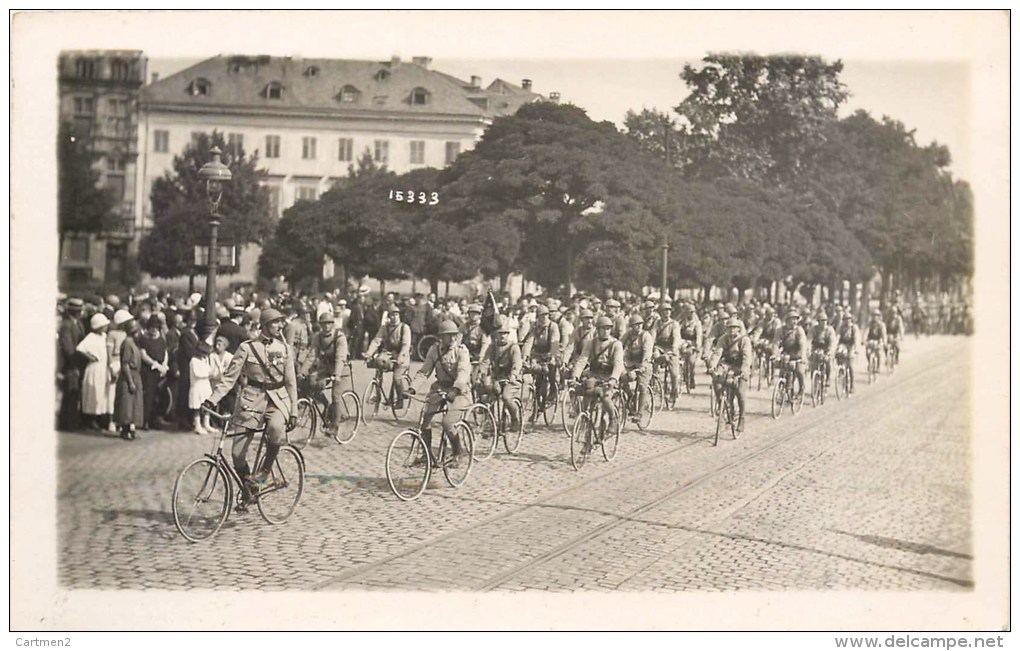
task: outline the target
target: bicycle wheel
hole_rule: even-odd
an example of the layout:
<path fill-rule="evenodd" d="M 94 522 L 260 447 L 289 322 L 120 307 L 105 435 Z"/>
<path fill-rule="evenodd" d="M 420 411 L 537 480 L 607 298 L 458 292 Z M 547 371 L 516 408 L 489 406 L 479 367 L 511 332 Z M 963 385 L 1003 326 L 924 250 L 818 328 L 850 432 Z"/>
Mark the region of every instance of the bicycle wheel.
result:
<path fill-rule="evenodd" d="M 788 397 L 791 407 L 791 411 L 794 415 L 799 414 L 802 409 L 804 401 L 804 393 L 803 388 L 798 394 L 794 394 Z M 793 381 L 791 378 L 788 391 L 793 391 Z"/>
<path fill-rule="evenodd" d="M 710 382 L 709 386 L 710 390 L 710 414 L 713 418 L 717 415 L 718 411 L 718 403 L 716 393 L 715 382 L 710 376 Z"/>
<path fill-rule="evenodd" d="M 608 416 L 604 417 L 603 422 L 605 429 L 602 433 L 601 440 L 601 448 L 603 457 L 607 461 L 613 460 L 617 454 L 619 446 L 625 410 L 621 411 L 617 403 L 618 415 L 614 424 L 610 424 Z"/>
<path fill-rule="evenodd" d="M 580 411 L 580 398 L 572 393 L 567 392 L 561 401 L 560 408 L 560 416 L 562 425 L 567 438 L 572 435 L 574 424 Z"/>
<path fill-rule="evenodd" d="M 406 416 L 410 407 L 411 399 L 406 396 L 402 399 L 400 408 L 397 407 L 397 403 L 398 397 L 395 383 L 391 384 L 390 399 L 391 410 L 394 416 L 397 421 L 403 420 Z M 411 382 L 410 378 L 406 373 L 403 377 L 403 382 L 405 389 L 410 386 Z"/>
<path fill-rule="evenodd" d="M 730 389 L 728 397 L 728 415 L 731 434 L 734 440 L 737 440 L 739 435 L 738 429 L 739 415 L 739 405 L 737 401 L 736 390 Z"/>
<path fill-rule="evenodd" d="M 174 420 L 175 398 L 173 390 L 169 382 L 166 382 L 157 388 L 156 403 L 155 413 L 163 420 L 168 422 Z"/>
<path fill-rule="evenodd" d="M 845 367 L 840 364 L 837 368 L 837 372 L 835 386 L 835 393 L 838 401 L 847 396 L 845 383 L 847 379 L 847 373 Z"/>
<path fill-rule="evenodd" d="M 474 462 L 474 440 L 471 427 L 466 423 L 462 421 L 454 424 L 454 434 L 460 441 L 462 455 L 456 463 L 444 459 L 444 453 L 450 450 L 446 444 L 446 435 L 440 447 L 439 459 L 441 459 L 443 473 L 449 485 L 457 489 L 466 482 Z"/>
<path fill-rule="evenodd" d="M 656 404 L 664 406 L 664 396 L 661 381 L 657 375 L 653 373 L 649 383 L 650 392 L 655 398 Z"/>
<path fill-rule="evenodd" d="M 643 395 L 639 394 L 638 404 L 640 405 L 637 415 L 638 417 L 637 424 L 639 429 L 643 431 L 648 429 L 655 412 L 654 398 L 650 391 L 645 391 Z"/>
<path fill-rule="evenodd" d="M 544 422 L 548 426 L 553 425 L 556 418 L 556 412 L 560 402 L 559 388 L 556 382 L 548 381 L 547 394 L 545 401 L 544 408 L 542 412 Z"/>
<path fill-rule="evenodd" d="M 505 449 L 507 453 L 514 454 L 519 448 L 523 437 L 524 427 L 524 414 L 522 405 L 519 398 L 513 398 L 513 402 L 518 413 L 517 428 L 510 427 L 511 423 L 511 415 L 507 410 L 503 409 L 503 417 L 505 422 L 502 425 L 500 430 L 502 434 Z"/>
<path fill-rule="evenodd" d="M 231 484 L 226 472 L 210 458 L 199 458 L 187 465 L 180 473 L 175 482 L 172 498 L 172 509 L 175 526 L 184 538 L 192 542 L 197 542 L 215 534 L 225 521 L 229 514 L 232 498 Z"/>
<path fill-rule="evenodd" d="M 718 396 L 714 402 L 714 408 L 716 421 L 715 436 L 713 445 L 717 447 L 719 440 L 721 431 L 724 425 L 726 418 L 725 409 L 722 396 Z"/>
<path fill-rule="evenodd" d="M 354 391 L 346 390 L 341 394 L 339 401 L 333 407 L 336 413 L 332 436 L 337 443 L 343 444 L 351 442 L 359 431 L 362 417 L 361 400 Z"/>
<path fill-rule="evenodd" d="M 576 420 L 571 438 L 571 464 L 575 470 L 579 470 L 584 465 L 591 450 L 593 437 L 592 434 L 592 424 L 587 413 L 582 412 Z"/>
<path fill-rule="evenodd" d="M 368 423 L 373 421 L 377 416 L 381 408 L 382 402 L 382 390 L 379 382 L 373 379 L 366 388 L 362 400 L 362 406 L 363 422 Z"/>
<path fill-rule="evenodd" d="M 521 388 L 521 401 L 522 405 L 521 418 L 522 423 L 526 421 L 532 424 L 534 416 L 537 416 L 537 404 L 534 386 L 530 383 L 524 382 Z"/>
<path fill-rule="evenodd" d="M 302 450 L 313 438 L 316 432 L 318 417 L 316 407 L 309 398 L 300 398 L 297 402 L 295 413 L 297 423 L 293 429 L 287 431 L 286 435 L 288 443 Z"/>
<path fill-rule="evenodd" d="M 630 411 L 630 402 L 624 394 L 622 388 L 617 394 L 613 401 L 617 409 L 618 419 L 620 423 L 621 433 L 626 429 L 629 420 L 631 416 Z"/>
<path fill-rule="evenodd" d="M 408 429 L 401 432 L 393 439 L 387 451 L 386 460 L 386 476 L 391 489 L 395 496 L 404 501 L 415 500 L 421 495 L 427 485 L 431 471 L 431 466 L 423 440 L 418 432 L 412 429 Z M 418 462 L 424 453 L 425 458 Z"/>
<path fill-rule="evenodd" d="M 822 383 L 821 372 L 817 370 L 812 372 L 811 379 L 811 398 L 812 406 L 816 408 L 822 405 Z"/>
<path fill-rule="evenodd" d="M 424 360 L 432 346 L 439 343 L 439 341 L 437 337 L 433 335 L 425 335 L 419 339 L 416 348 L 416 352 L 418 357 L 418 361 L 424 361 Z"/>
<path fill-rule="evenodd" d="M 270 472 L 270 476 L 266 486 L 259 491 L 256 498 L 258 509 L 264 520 L 271 524 L 280 524 L 286 521 L 294 511 L 303 493 L 304 479 L 304 464 L 299 452 L 289 445 L 282 445 L 279 450 L 277 457 Z"/>
<path fill-rule="evenodd" d="M 664 399 L 664 403 L 669 410 L 675 410 L 678 397 L 678 388 L 674 382 L 672 376 L 667 372 L 665 376 L 663 385 Z"/>
<path fill-rule="evenodd" d="M 872 384 L 876 381 L 878 370 L 878 358 L 877 353 L 871 356 L 868 361 L 868 383 Z"/>
<path fill-rule="evenodd" d="M 474 445 L 473 450 L 474 460 L 481 461 L 489 459 L 493 454 L 497 443 L 498 433 L 496 421 L 488 405 L 477 403 L 469 408 L 465 415 L 465 419 L 469 425 L 473 434 Z"/>
<path fill-rule="evenodd" d="M 785 378 L 780 377 L 776 382 L 773 388 L 771 407 L 771 414 L 773 419 L 778 419 L 782 414 L 787 395 Z"/>

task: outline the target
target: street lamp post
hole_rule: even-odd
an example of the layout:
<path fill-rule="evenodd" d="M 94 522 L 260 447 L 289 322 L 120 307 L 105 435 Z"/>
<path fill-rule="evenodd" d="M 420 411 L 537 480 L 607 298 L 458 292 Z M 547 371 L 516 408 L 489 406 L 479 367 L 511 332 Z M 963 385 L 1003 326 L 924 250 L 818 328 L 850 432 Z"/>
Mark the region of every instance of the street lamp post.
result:
<path fill-rule="evenodd" d="M 210 245 L 208 255 L 208 261 L 206 292 L 206 336 L 216 328 L 216 277 L 218 261 L 218 228 L 220 224 L 218 210 L 224 183 L 232 180 L 232 175 L 228 167 L 220 161 L 222 152 L 219 148 L 214 146 L 211 150 L 213 160 L 203 165 L 199 172 L 199 176 L 205 183 L 207 196 L 210 204 Z"/>
<path fill-rule="evenodd" d="M 668 239 L 668 235 L 666 235 L 662 248 L 661 277 L 661 287 L 660 302 L 664 304 L 666 302 L 667 292 L 667 271 L 669 246 Z"/>

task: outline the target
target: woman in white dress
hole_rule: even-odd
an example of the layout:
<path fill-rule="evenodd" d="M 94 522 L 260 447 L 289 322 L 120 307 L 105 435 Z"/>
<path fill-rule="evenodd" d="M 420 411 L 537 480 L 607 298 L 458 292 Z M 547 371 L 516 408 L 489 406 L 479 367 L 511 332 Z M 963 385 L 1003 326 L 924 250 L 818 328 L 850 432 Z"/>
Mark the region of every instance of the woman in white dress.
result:
<path fill-rule="evenodd" d="M 91 331 L 78 345 L 76 350 L 89 361 L 83 373 L 82 396 L 82 412 L 87 427 L 91 429 L 104 429 L 106 424 L 97 421 L 107 419 L 110 413 L 108 397 L 110 369 L 107 342 L 107 332 L 110 321 L 104 314 L 96 313 L 90 320 Z"/>
<path fill-rule="evenodd" d="M 198 343 L 195 356 L 190 360 L 190 383 L 188 393 L 188 408 L 192 410 L 194 430 L 196 434 L 203 435 L 209 433 L 209 416 L 201 412 L 202 403 L 212 395 L 212 389 L 210 381 L 211 369 L 209 353 L 211 349 L 208 343 L 203 340 Z"/>

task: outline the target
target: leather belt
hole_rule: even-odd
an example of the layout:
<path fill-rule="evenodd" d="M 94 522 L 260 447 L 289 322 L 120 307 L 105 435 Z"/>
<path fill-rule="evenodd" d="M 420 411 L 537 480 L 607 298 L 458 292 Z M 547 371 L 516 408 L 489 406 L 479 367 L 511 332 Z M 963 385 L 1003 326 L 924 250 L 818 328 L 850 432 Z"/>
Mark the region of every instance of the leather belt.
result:
<path fill-rule="evenodd" d="M 282 388 L 285 384 L 283 382 L 273 383 L 263 383 L 259 381 L 255 380 L 249 380 L 247 385 L 257 388 L 265 390 L 274 390 Z"/>

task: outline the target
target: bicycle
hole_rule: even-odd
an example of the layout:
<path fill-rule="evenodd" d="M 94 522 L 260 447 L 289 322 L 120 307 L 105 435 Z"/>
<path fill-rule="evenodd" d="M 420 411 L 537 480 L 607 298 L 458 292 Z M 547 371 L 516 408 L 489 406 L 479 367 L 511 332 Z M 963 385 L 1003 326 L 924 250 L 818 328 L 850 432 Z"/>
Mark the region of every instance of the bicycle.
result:
<path fill-rule="evenodd" d="M 174 421 L 176 417 L 174 412 L 176 404 L 175 391 L 176 380 L 172 379 L 168 373 L 160 377 L 156 387 L 156 391 L 154 407 L 154 416 L 160 420 L 168 423 Z"/>
<path fill-rule="evenodd" d="M 423 362 L 429 351 L 433 346 L 440 343 L 438 336 L 430 334 L 420 336 L 414 348 L 414 350 L 417 356 L 417 361 Z"/>
<path fill-rule="evenodd" d="M 780 374 L 773 388 L 771 408 L 772 419 L 779 419 L 785 406 L 789 402 L 792 414 L 796 415 L 801 411 L 804 399 L 802 386 L 799 392 L 795 390 L 794 385 L 796 381 L 796 368 L 797 362 L 793 360 L 783 360 Z"/>
<path fill-rule="evenodd" d="M 335 376 L 328 376 L 321 388 L 316 388 L 310 397 L 306 396 L 298 399 L 295 411 L 297 422 L 292 435 L 288 430 L 288 443 L 302 450 L 315 436 L 321 423 L 325 425 L 330 419 L 330 410 L 333 406 L 332 397 L 332 388 L 336 380 Z M 353 390 L 346 390 L 341 393 L 340 401 L 336 406 L 335 422 L 332 427 L 330 436 L 339 444 L 350 443 L 358 433 L 362 419 L 361 400 Z M 348 373 L 350 373 L 350 363 L 348 363 Z"/>
<path fill-rule="evenodd" d="M 850 367 L 850 357 L 849 353 L 845 347 L 841 347 L 836 354 L 836 369 L 835 392 L 838 400 L 847 399 L 853 394 L 853 382 Z"/>
<path fill-rule="evenodd" d="M 714 446 L 718 445 L 721 431 L 728 425 L 734 440 L 737 440 L 739 434 L 737 430 L 739 415 L 739 407 L 737 403 L 736 378 L 731 368 L 721 373 L 715 375 L 722 387 L 722 393 L 715 391 L 715 410 L 716 425 Z"/>
<path fill-rule="evenodd" d="M 868 377 L 869 384 L 876 383 L 880 368 L 880 344 L 876 341 L 869 341 L 867 345 Z"/>
<path fill-rule="evenodd" d="M 471 427 L 475 439 L 475 461 L 482 461 L 491 458 L 500 439 L 502 439 L 505 451 L 512 454 L 518 450 L 523 437 L 523 409 L 520 398 L 515 396 L 512 400 L 518 414 L 517 428 L 512 427 L 512 416 L 510 411 L 502 400 L 500 395 L 507 380 L 498 380 L 492 391 L 485 392 L 476 403 L 469 407 L 465 419 Z"/>
<path fill-rule="evenodd" d="M 534 394 L 530 414 L 530 422 L 537 422 L 538 414 L 542 415 L 543 420 L 547 426 L 552 425 L 555 421 L 556 412 L 560 402 L 560 395 L 556 370 L 546 362 L 536 362 L 536 367 L 525 372 L 531 374 L 534 382 L 533 387 Z M 538 381 L 539 376 L 544 377 L 545 393 L 537 391 Z"/>
<path fill-rule="evenodd" d="M 754 371 L 757 377 L 757 381 L 756 390 L 760 391 L 762 387 L 763 378 L 767 387 L 772 385 L 774 370 L 774 362 L 770 344 L 761 344 L 756 351 Z"/>
<path fill-rule="evenodd" d="M 582 410 L 582 401 L 581 396 L 577 395 L 572 387 L 568 387 L 561 392 L 562 398 L 559 405 L 561 423 L 567 437 L 571 437 L 578 416 Z"/>
<path fill-rule="evenodd" d="M 610 461 L 617 455 L 622 424 L 618 414 L 614 428 L 609 432 L 608 416 L 604 411 L 601 397 L 595 393 L 584 397 L 584 406 L 577 418 L 571 438 L 571 464 L 575 470 L 580 470 L 595 445 L 600 446 L 605 460 Z M 604 389 L 606 381 L 599 380 L 596 385 L 599 389 Z"/>
<path fill-rule="evenodd" d="M 637 385 L 637 380 L 630 380 L 628 374 L 621 378 L 620 389 L 623 396 L 620 406 L 621 429 L 625 429 L 629 419 L 634 417 L 639 430 L 643 431 L 647 430 L 655 413 L 655 403 L 654 394 L 649 390 L 644 391 L 644 400 L 639 411 L 639 404 L 640 390 L 630 390 L 631 384 Z"/>
<path fill-rule="evenodd" d="M 899 354 L 899 346 L 897 338 L 889 342 L 889 349 L 886 361 L 886 369 L 888 374 L 892 375 L 898 362 Z"/>
<path fill-rule="evenodd" d="M 391 383 L 388 391 L 384 394 L 383 389 L 384 373 L 392 371 L 394 365 L 392 361 L 378 360 L 374 362 L 369 359 L 369 364 L 375 368 L 375 375 L 366 388 L 361 402 L 362 412 L 362 420 L 366 425 L 377 417 L 380 408 L 385 405 L 391 408 L 394 418 L 399 421 L 406 417 L 410 404 L 405 394 L 402 406 L 398 407 L 397 385 L 395 379 L 391 377 Z M 410 375 L 405 372 L 403 376 L 403 383 L 405 387 L 409 387 L 411 383 Z"/>
<path fill-rule="evenodd" d="M 814 369 L 811 374 L 811 392 L 812 406 L 817 408 L 824 404 L 827 393 L 828 376 L 827 365 L 824 354 L 814 350 L 812 354 L 812 365 Z"/>
<path fill-rule="evenodd" d="M 417 500 L 428 486 L 434 467 L 440 467 L 449 485 L 457 489 L 465 483 L 470 473 L 474 459 L 473 433 L 471 427 L 463 418 L 454 425 L 461 443 L 463 461 L 459 468 L 453 465 L 447 453 L 452 444 L 444 429 L 440 426 L 441 433 L 439 447 L 436 457 L 426 445 L 422 435 L 425 410 L 423 407 L 417 426 L 400 431 L 389 445 L 386 456 L 386 476 L 391 490 L 397 498 L 403 501 Z M 440 392 L 442 402 L 436 416 L 442 416 L 449 408 L 448 393 Z M 428 398 L 418 398 L 411 394 L 410 398 L 423 402 Z"/>
<path fill-rule="evenodd" d="M 235 497 L 239 506 L 254 501 L 263 519 L 270 524 L 280 524 L 286 521 L 295 510 L 303 492 L 305 464 L 300 451 L 288 444 L 281 445 L 267 483 L 246 499 L 242 479 L 223 453 L 225 439 L 241 436 L 262 434 L 265 428 L 230 432 L 230 416 L 202 407 L 204 411 L 223 423 L 220 435 L 213 451 L 189 463 L 177 476 L 172 495 L 172 510 L 175 526 L 181 535 L 190 542 L 197 542 L 215 534 L 228 519 Z M 256 454 L 255 469 L 261 466 L 266 439 L 262 435 Z M 259 413 L 255 410 L 244 408 L 248 412 Z"/>
<path fill-rule="evenodd" d="M 653 373 L 649 383 L 651 391 L 657 398 L 657 403 L 662 405 L 664 410 L 675 410 L 678 397 L 678 388 L 674 386 L 672 377 L 670 373 L 670 359 L 660 349 L 656 348 L 653 365 Z M 662 376 L 660 380 L 660 370 Z"/>

